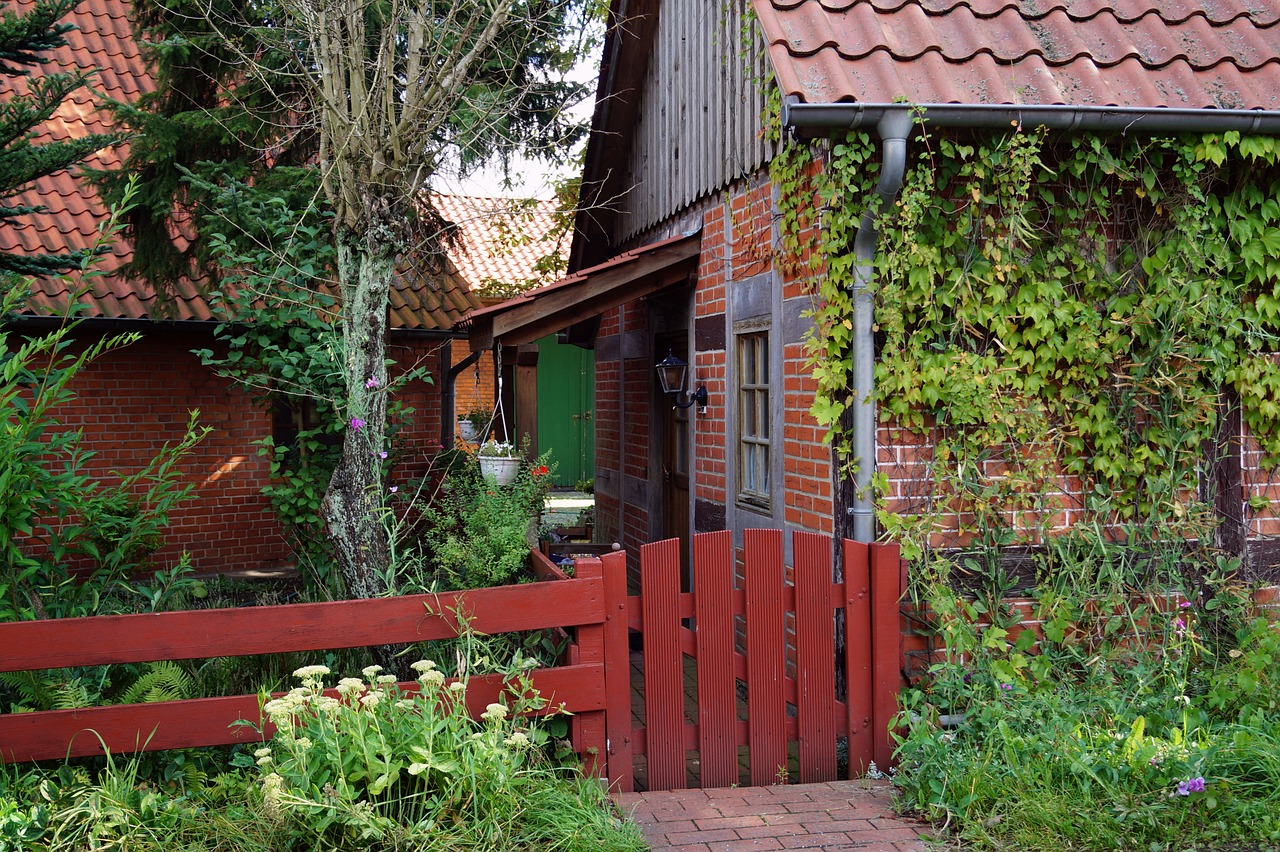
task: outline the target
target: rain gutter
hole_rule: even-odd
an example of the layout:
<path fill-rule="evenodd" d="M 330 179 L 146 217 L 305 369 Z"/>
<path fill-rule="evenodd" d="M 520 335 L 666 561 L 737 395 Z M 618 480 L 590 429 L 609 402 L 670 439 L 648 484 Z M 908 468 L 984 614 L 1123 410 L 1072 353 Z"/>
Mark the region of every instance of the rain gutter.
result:
<path fill-rule="evenodd" d="M 900 104 L 839 103 L 829 104 L 806 104 L 789 95 L 782 105 L 781 124 L 799 136 L 818 136 L 840 129 L 875 128 L 883 144 L 883 160 L 874 198 L 862 216 L 854 244 L 855 263 L 852 290 L 852 405 L 842 416 L 841 426 L 852 436 L 852 446 L 857 466 L 851 481 L 836 476 L 839 501 L 835 522 L 837 535 L 860 541 L 874 541 L 875 529 L 871 481 L 876 461 L 876 409 L 874 399 L 875 354 L 871 286 L 878 236 L 876 214 L 893 202 L 902 186 L 906 164 L 906 142 L 915 122 L 940 127 L 974 128 L 1045 127 L 1053 130 L 1140 134 L 1226 132 L 1280 135 L 1280 111 L 1049 105 Z"/>

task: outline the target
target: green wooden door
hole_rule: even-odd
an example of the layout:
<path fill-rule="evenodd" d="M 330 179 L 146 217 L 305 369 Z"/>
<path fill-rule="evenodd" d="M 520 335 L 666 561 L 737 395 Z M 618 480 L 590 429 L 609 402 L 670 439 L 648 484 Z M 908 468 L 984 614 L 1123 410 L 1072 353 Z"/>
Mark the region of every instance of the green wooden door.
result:
<path fill-rule="evenodd" d="M 594 474 L 594 351 L 571 345 L 558 343 L 554 335 L 540 339 L 537 367 L 537 391 L 538 449 L 540 453 L 549 450 L 557 464 L 555 478 L 557 486 L 572 487 L 582 480 L 592 479 Z"/>

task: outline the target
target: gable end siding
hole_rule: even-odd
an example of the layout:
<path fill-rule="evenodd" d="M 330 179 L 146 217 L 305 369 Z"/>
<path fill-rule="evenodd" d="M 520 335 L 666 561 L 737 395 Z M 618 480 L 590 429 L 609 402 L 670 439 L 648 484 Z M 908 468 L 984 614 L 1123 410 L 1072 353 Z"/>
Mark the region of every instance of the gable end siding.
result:
<path fill-rule="evenodd" d="M 721 189 L 767 162 L 772 152 L 761 132 L 761 118 L 765 105 L 765 93 L 772 84 L 757 23 L 746 15 L 744 0 L 710 3 L 699 0 L 670 0 L 662 5 L 647 75 L 631 142 L 625 197 L 614 243 L 621 244 L 706 195 Z"/>

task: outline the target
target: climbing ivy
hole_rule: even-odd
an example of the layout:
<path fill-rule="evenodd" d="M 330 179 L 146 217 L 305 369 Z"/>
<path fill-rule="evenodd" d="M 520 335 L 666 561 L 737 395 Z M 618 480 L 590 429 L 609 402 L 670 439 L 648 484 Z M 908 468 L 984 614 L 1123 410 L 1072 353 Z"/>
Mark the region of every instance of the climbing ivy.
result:
<path fill-rule="evenodd" d="M 876 214 L 881 231 L 873 280 L 877 342 L 876 395 L 882 418 L 931 445 L 928 503 L 905 511 L 880 500 L 885 530 L 922 547 L 944 513 L 960 517 L 959 533 L 1009 532 L 1017 526 L 1052 523 L 1066 476 L 1085 494 L 1084 511 L 1102 523 L 1204 520 L 1196 492 L 1224 392 L 1234 391 L 1268 468 L 1280 462 L 1280 371 L 1274 356 L 1280 325 L 1280 145 L 1275 138 L 1224 134 L 1158 139 L 1082 134 L 1060 135 L 1016 128 L 997 134 L 923 132 L 911 141 L 913 152 L 897 202 Z M 827 429 L 845 473 L 856 464 L 840 417 L 851 404 L 851 288 L 854 278 L 853 236 L 873 194 L 879 158 L 869 136 L 851 132 L 824 145 L 825 167 L 815 168 L 816 149 L 792 143 L 772 164 L 782 205 L 783 272 L 805 278 L 815 295 L 808 354 L 818 387 L 812 414 Z"/>

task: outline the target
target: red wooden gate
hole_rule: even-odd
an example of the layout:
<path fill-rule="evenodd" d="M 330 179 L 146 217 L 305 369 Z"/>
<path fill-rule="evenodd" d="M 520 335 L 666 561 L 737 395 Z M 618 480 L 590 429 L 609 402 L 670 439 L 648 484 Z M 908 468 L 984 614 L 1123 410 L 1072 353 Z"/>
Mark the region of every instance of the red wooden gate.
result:
<path fill-rule="evenodd" d="M 784 560 L 782 532 L 775 530 L 746 530 L 739 574 L 731 532 L 700 534 L 693 539 L 693 592 L 680 593 L 680 548 L 677 539 L 646 545 L 641 550 L 641 595 L 617 602 L 626 558 L 620 553 L 578 562 L 578 577 L 604 572 L 609 610 L 601 639 L 606 675 L 607 766 L 610 784 L 623 791 L 632 789 L 634 759 L 643 755 L 649 789 L 677 789 L 689 785 L 688 752 L 697 750 L 697 784 L 706 788 L 740 783 L 740 748 L 744 748 L 750 785 L 771 784 L 794 767 L 799 782 L 835 780 L 838 738 L 847 737 L 849 774 L 862 775 L 873 760 L 882 769 L 890 763 L 889 723 L 895 711 L 901 654 L 899 612 L 901 565 L 898 546 L 842 542 L 843 581 L 834 582 L 830 537 L 795 532 L 790 578 Z M 625 680 L 628 631 L 643 635 L 643 726 L 632 727 L 630 682 Z M 837 699 L 837 629 L 843 633 L 844 699 Z"/>

